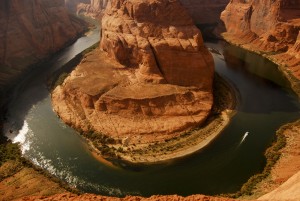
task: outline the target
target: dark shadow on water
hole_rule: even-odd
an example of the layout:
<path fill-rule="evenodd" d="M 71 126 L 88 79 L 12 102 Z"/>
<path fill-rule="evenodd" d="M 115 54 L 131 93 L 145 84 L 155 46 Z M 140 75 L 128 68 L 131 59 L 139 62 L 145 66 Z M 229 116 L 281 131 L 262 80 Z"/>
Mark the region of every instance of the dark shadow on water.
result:
<path fill-rule="evenodd" d="M 295 94 L 291 91 L 289 82 L 287 80 L 279 71 L 277 65 L 262 57 L 254 53 L 244 51 L 238 47 L 230 45 L 225 45 L 223 53 L 227 69 L 235 72 L 232 75 L 233 80 L 238 80 L 239 88 L 243 100 L 243 104 L 238 110 L 242 112 L 253 113 L 261 113 L 284 112 L 291 112 L 299 110 L 299 104 L 295 102 Z M 251 85 L 247 83 L 251 81 Z"/>

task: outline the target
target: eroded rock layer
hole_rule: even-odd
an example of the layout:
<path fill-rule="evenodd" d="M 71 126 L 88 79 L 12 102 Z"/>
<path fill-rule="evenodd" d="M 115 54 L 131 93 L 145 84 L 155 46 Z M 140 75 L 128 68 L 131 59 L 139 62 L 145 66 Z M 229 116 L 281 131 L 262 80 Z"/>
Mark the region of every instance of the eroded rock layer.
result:
<path fill-rule="evenodd" d="M 203 34 L 208 37 L 220 37 L 220 34 L 225 31 L 225 27 L 220 19 L 221 12 L 224 11 L 225 8 L 229 2 L 229 0 L 180 0 L 183 6 L 187 9 L 194 21 L 198 26 L 200 26 L 202 34 Z"/>
<path fill-rule="evenodd" d="M 91 0 L 90 3 L 81 3 L 77 5 L 77 14 L 83 14 L 87 16 L 89 16 L 93 18 L 97 18 L 101 16 L 101 14 L 103 14 L 105 9 L 107 5 L 109 0 Z"/>
<path fill-rule="evenodd" d="M 135 196 L 127 196 L 124 198 L 120 198 L 103 196 L 91 194 L 76 195 L 69 193 L 65 193 L 63 194 L 59 194 L 52 196 L 47 197 L 37 196 L 26 197 L 22 200 L 30 201 L 41 200 L 45 201 L 56 200 L 67 201 L 65 200 L 76 201 L 83 201 L 81 200 L 90 201 L 197 201 L 237 201 L 239 200 L 229 198 L 225 198 L 209 196 L 201 195 L 194 195 L 186 197 L 176 195 L 158 196 L 160 195 L 154 196 L 152 196 L 148 198 Z"/>
<path fill-rule="evenodd" d="M 203 89 L 211 90 L 213 73 L 213 60 L 210 54 L 204 45 L 200 31 L 194 25 L 192 20 L 186 11 L 178 1 L 162 0 L 156 0 L 122 1 L 112 0 L 110 6 L 102 20 L 102 33 L 101 48 L 108 53 L 109 56 L 124 65 L 138 68 L 136 75 L 141 82 L 164 83 L 185 86 L 196 86 Z"/>
<path fill-rule="evenodd" d="M 222 13 L 221 18 L 225 23 L 227 31 L 224 35 L 225 39 L 231 42 L 242 46 L 247 49 L 260 53 L 269 58 L 283 67 L 283 71 L 289 71 L 298 79 L 300 79 L 300 71 L 299 73 L 300 65 L 299 43 L 300 37 L 300 0 L 251 0 L 247 1 L 241 0 L 231 0 L 223 13 Z"/>
<path fill-rule="evenodd" d="M 101 47 L 106 53 L 110 59 L 98 50 L 88 55 L 64 82 L 62 86 L 57 87 L 52 94 L 52 98 L 55 110 L 64 121 L 80 130 L 87 131 L 92 130 L 109 136 L 122 141 L 124 144 L 145 143 L 160 141 L 171 138 L 204 122 L 210 111 L 213 103 L 212 88 L 214 69 L 213 59 L 203 43 L 200 31 L 194 26 L 192 20 L 178 1 L 168 0 L 112 0 L 102 20 L 102 34 Z"/>
<path fill-rule="evenodd" d="M 77 12 L 77 6 L 81 3 L 86 4 L 90 4 L 91 0 L 65 0 L 65 4 L 67 8 L 70 12 L 75 13 Z"/>
<path fill-rule="evenodd" d="M 63 0 L 29 0 L 25 1 L 11 0 L 9 1 L 1 1 L 0 4 L 0 66 L 0 85 L 3 91 L 7 85 L 12 83 L 15 79 L 19 78 L 22 74 L 29 66 L 38 62 L 66 46 L 66 44 L 74 40 L 78 35 L 84 31 L 85 27 L 85 23 L 69 15 L 65 7 Z"/>

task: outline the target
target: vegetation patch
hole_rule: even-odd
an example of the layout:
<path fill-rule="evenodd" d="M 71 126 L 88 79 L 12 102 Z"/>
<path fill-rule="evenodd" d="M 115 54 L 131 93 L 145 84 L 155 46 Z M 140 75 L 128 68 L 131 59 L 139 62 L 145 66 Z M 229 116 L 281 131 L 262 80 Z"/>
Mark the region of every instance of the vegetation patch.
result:
<path fill-rule="evenodd" d="M 23 157 L 22 156 L 20 149 L 18 144 L 12 143 L 9 139 L 8 141 L 5 137 L 1 136 L 0 143 L 0 182 L 9 177 L 14 175 L 20 171 L 25 168 L 31 168 L 38 174 L 40 174 L 44 176 L 50 180 L 58 184 L 61 188 L 73 193 L 79 194 L 80 192 L 76 189 L 71 187 L 66 183 L 57 178 L 46 171 L 34 165 L 27 159 Z"/>

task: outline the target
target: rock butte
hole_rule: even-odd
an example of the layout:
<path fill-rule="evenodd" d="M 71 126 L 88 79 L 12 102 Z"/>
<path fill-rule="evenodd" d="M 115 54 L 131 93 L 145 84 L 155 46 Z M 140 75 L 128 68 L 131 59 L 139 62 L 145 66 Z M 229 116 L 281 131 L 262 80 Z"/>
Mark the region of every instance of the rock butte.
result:
<path fill-rule="evenodd" d="M 102 19 L 102 37 L 100 46 L 107 56 L 97 50 L 87 56 L 65 81 L 61 86 L 56 87 L 52 94 L 54 109 L 65 122 L 84 132 L 92 131 L 109 136 L 125 145 L 160 142 L 178 136 L 185 131 L 200 125 L 205 121 L 211 110 L 213 102 L 212 87 L 214 71 L 214 65 L 212 56 L 204 45 L 200 31 L 195 27 L 191 18 L 178 1 L 168 0 L 111 0 Z"/>
<path fill-rule="evenodd" d="M 201 26 L 201 31 L 205 36 L 214 37 L 220 37 L 220 34 L 226 30 L 223 24 L 220 19 L 220 14 L 225 8 L 229 1 L 230 0 L 179 0 L 181 3 L 187 10 L 196 24 Z M 108 0 L 75 0 L 71 1 L 69 0 L 65 0 L 68 7 L 73 13 L 77 12 L 77 14 L 81 14 L 95 18 L 101 17 L 108 3 Z"/>
<path fill-rule="evenodd" d="M 227 30 L 223 35 L 226 40 L 237 45 L 240 45 L 244 48 L 259 53 L 273 61 L 279 65 L 281 69 L 290 80 L 295 91 L 300 95 L 300 85 L 295 81 L 300 79 L 300 27 L 300 0 L 262 0 L 256 1 L 252 0 L 248 1 L 240 0 L 231 0 L 223 13 L 222 13 L 221 18 L 224 22 Z"/>

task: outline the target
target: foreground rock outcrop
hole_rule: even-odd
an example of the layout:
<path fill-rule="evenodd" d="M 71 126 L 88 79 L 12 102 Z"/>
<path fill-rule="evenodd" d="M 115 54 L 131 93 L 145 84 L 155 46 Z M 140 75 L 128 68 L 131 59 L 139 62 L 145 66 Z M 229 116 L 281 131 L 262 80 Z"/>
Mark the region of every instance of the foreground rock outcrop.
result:
<path fill-rule="evenodd" d="M 231 0 L 225 10 L 222 14 L 221 18 L 224 22 L 227 30 L 223 35 L 225 39 L 235 44 L 240 45 L 245 48 L 263 55 L 280 65 L 281 69 L 288 77 L 294 86 L 295 91 L 300 95 L 300 86 L 294 81 L 300 79 L 300 56 L 299 52 L 300 48 L 300 0 L 262 0 L 256 1 L 252 0 L 248 1 L 240 0 Z"/>
<path fill-rule="evenodd" d="M 129 0 L 112 0 L 102 20 L 102 31 L 101 48 L 110 59 L 98 50 L 87 56 L 65 81 L 62 86 L 57 86 L 52 95 L 54 109 L 65 122 L 86 133 L 96 132 L 86 136 L 99 144 L 97 148 L 104 149 L 99 143 L 108 141 L 119 144 L 114 149 L 122 149 L 126 146 L 132 146 L 163 142 L 179 136 L 185 132 L 202 124 L 207 118 L 211 110 L 213 102 L 212 87 L 214 71 L 214 65 L 212 56 L 204 45 L 200 31 L 195 27 L 191 18 L 178 1 L 164 0 L 141 0 L 137 1 Z"/>
<path fill-rule="evenodd" d="M 0 66 L 0 91 L 3 97 L 0 97 L 2 101 L 6 95 L 4 92 L 19 78 L 21 77 L 28 67 L 39 62 L 48 57 L 52 54 L 58 51 L 77 38 L 85 29 L 85 23 L 82 21 L 74 17 L 69 15 L 64 5 L 64 0 L 34 0 L 24 1 L 11 0 L 9 1 L 1 1 L 0 4 Z"/>
<path fill-rule="evenodd" d="M 135 196 L 128 196 L 124 198 L 109 197 L 90 194 L 79 195 L 69 194 L 71 193 L 67 193 L 63 194 L 59 194 L 52 196 L 48 197 L 38 196 L 26 197 L 19 200 L 30 201 L 41 200 L 45 201 L 56 200 L 66 201 L 64 200 L 73 201 L 79 201 L 83 200 L 88 201 L 236 201 L 238 200 L 227 198 L 222 198 L 210 196 L 200 195 L 194 195 L 186 197 L 178 196 L 179 195 L 159 196 L 152 196 L 148 198 Z"/>
<path fill-rule="evenodd" d="M 257 185 L 257 189 L 254 193 L 258 195 L 260 194 L 263 195 L 259 200 L 296 200 L 300 200 L 300 144 L 300 120 L 283 126 L 277 132 L 281 133 L 285 137 L 286 143 L 285 147 L 280 150 L 281 156 L 272 169 L 270 174 L 267 178 Z"/>

